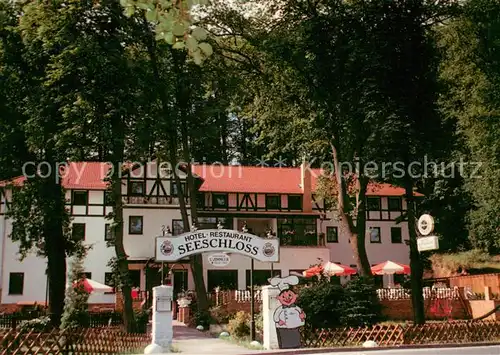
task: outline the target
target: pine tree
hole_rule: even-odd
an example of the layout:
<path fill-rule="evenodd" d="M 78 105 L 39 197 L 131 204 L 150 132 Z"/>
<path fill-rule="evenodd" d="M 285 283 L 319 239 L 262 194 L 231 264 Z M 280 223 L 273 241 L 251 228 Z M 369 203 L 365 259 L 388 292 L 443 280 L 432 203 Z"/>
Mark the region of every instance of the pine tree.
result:
<path fill-rule="evenodd" d="M 85 290 L 83 282 L 85 277 L 83 264 L 87 251 L 83 250 L 77 254 L 71 262 L 69 275 L 69 286 L 66 291 L 64 310 L 61 322 L 61 329 L 84 327 L 90 326 L 89 325 L 88 303 L 89 293 Z"/>

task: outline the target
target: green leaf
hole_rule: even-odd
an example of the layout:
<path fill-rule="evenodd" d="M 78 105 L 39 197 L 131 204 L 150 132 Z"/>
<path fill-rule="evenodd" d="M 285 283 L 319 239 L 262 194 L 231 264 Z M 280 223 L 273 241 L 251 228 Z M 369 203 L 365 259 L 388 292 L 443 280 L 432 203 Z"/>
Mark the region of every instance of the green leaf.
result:
<path fill-rule="evenodd" d="M 197 65 L 201 65 L 203 61 L 203 56 L 200 50 L 197 50 L 192 53 L 192 57 L 194 61 Z"/>
<path fill-rule="evenodd" d="M 185 33 L 185 28 L 182 24 L 178 23 L 175 23 L 173 27 L 173 31 L 172 31 L 175 36 L 180 37 L 184 35 Z"/>
<path fill-rule="evenodd" d="M 207 57 L 211 55 L 212 55 L 213 51 L 212 47 L 209 43 L 205 42 L 201 43 L 198 46 L 201 50 Z"/>
<path fill-rule="evenodd" d="M 191 51 L 195 51 L 198 47 L 198 41 L 193 37 L 191 36 L 187 38 L 186 43 L 186 47 Z"/>
<path fill-rule="evenodd" d="M 174 42 L 174 37 L 172 33 L 170 32 L 164 34 L 164 39 L 167 43 L 172 45 Z"/>
<path fill-rule="evenodd" d="M 185 43 L 183 41 L 179 41 L 175 43 L 172 48 L 177 49 L 184 49 L 185 47 Z"/>
<path fill-rule="evenodd" d="M 138 2 L 136 6 L 141 9 L 146 10 L 151 9 L 152 4 L 146 3 L 142 3 Z"/>
<path fill-rule="evenodd" d="M 147 21 L 152 22 L 156 22 L 158 19 L 158 14 L 156 10 L 148 10 L 150 11 L 146 11 L 145 16 Z"/>
<path fill-rule="evenodd" d="M 207 31 L 204 29 L 200 27 L 196 27 L 192 32 L 192 36 L 198 40 L 198 41 L 202 41 L 206 40 L 207 36 Z"/>
<path fill-rule="evenodd" d="M 127 7 L 129 4 L 129 0 L 120 0 L 120 3 L 122 7 Z"/>
<path fill-rule="evenodd" d="M 135 8 L 132 6 L 127 6 L 124 11 L 125 16 L 129 17 L 133 16 L 135 12 Z"/>

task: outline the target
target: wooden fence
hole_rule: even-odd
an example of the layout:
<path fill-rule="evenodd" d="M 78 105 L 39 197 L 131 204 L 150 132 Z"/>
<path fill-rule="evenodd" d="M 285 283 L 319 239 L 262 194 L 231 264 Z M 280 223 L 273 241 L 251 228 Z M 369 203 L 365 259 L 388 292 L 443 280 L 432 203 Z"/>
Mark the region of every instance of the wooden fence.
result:
<path fill-rule="evenodd" d="M 61 330 L 54 330 L 47 332 L 26 331 L 24 332 L 12 329 L 8 330 L 0 331 L 0 355 L 75 355 L 128 354 L 126 353 L 134 354 L 143 353 L 144 349 L 150 342 L 150 336 L 147 334 L 131 334 L 125 333 L 116 328 L 107 327 L 109 328 L 95 328 L 71 331 Z"/>
<path fill-rule="evenodd" d="M 118 312 L 89 312 L 90 322 L 90 326 L 91 328 L 107 326 L 115 326 L 123 324 L 122 314 Z M 5 328 L 15 328 L 19 326 L 23 321 L 30 320 L 43 316 L 44 314 L 40 313 L 26 314 L 20 314 L 14 313 L 12 314 L 0 314 L 0 329 Z"/>
<path fill-rule="evenodd" d="M 353 328 L 318 329 L 310 329 L 304 328 L 302 331 L 302 339 L 303 347 L 309 348 L 328 347 L 359 347 L 366 341 L 374 341 L 380 346 L 394 346 L 409 345 L 432 344 L 448 344 L 482 342 L 500 342 L 500 321 L 459 321 L 455 322 L 435 323 L 429 323 L 422 325 L 412 325 L 406 326 L 394 324 L 395 325 L 376 325 L 371 327 Z"/>

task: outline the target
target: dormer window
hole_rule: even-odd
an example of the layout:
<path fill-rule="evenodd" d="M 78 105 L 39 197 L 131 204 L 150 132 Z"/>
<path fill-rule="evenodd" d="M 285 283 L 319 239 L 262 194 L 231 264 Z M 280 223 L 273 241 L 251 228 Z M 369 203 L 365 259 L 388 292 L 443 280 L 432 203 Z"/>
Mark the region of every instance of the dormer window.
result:
<path fill-rule="evenodd" d="M 82 206 L 83 206 L 87 205 L 88 201 L 88 191 L 73 191 L 72 194 L 72 201 L 73 205 Z"/>
<path fill-rule="evenodd" d="M 144 196 L 145 192 L 145 182 L 143 181 L 130 181 L 129 184 L 129 195 L 134 196 Z"/>
<path fill-rule="evenodd" d="M 228 206 L 228 195 L 226 194 L 213 194 L 213 207 L 216 208 L 227 208 Z"/>

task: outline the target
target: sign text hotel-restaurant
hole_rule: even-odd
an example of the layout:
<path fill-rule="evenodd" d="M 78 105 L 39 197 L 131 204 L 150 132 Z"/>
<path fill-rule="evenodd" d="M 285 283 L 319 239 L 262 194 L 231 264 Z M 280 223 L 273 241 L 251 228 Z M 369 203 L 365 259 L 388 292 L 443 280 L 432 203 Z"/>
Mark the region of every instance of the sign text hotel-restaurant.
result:
<path fill-rule="evenodd" d="M 233 230 L 221 229 L 207 229 L 182 234 L 174 237 L 156 237 L 156 261 L 176 261 L 180 259 L 191 255 L 208 252 L 229 252 L 242 254 L 263 262 L 279 262 L 279 240 L 276 238 L 261 238 L 254 235 Z"/>

